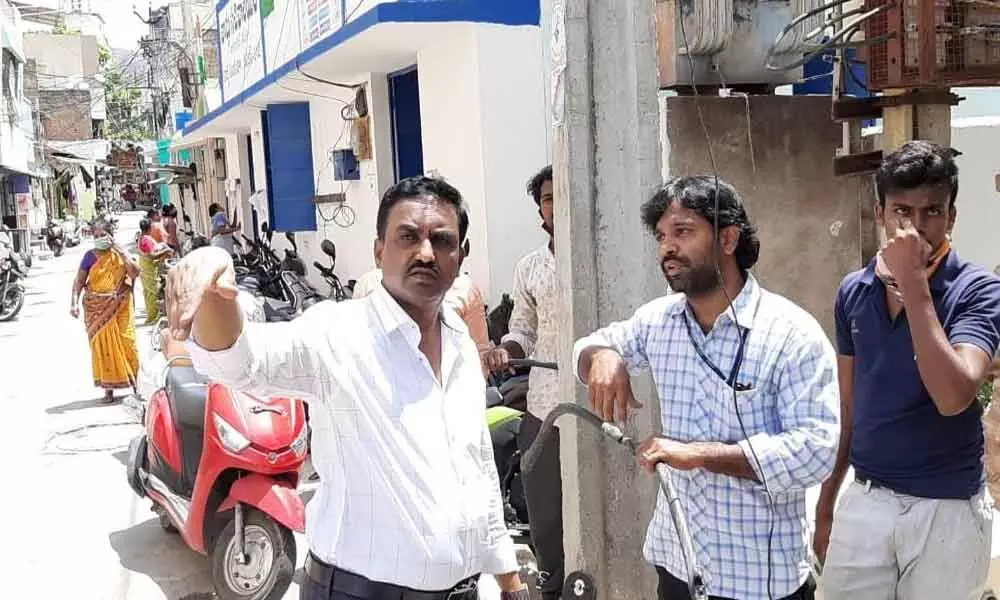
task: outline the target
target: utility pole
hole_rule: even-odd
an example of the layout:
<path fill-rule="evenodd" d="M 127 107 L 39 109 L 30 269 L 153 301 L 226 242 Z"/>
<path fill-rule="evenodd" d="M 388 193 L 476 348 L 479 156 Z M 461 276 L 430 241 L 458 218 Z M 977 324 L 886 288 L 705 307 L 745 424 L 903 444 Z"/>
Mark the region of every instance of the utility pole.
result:
<path fill-rule="evenodd" d="M 560 306 L 566 306 L 559 323 L 560 397 L 586 405 L 585 392 L 576 382 L 569 354 L 575 340 L 596 330 L 598 326 L 630 316 L 644 300 L 661 294 L 662 282 L 652 276 L 660 270 L 645 238 L 635 233 L 640 220 L 638 198 L 648 198 L 661 181 L 655 3 L 626 0 L 554 0 L 552 14 L 553 82 L 553 169 L 556 200 L 556 260 Z M 563 598 L 642 600 L 656 597 L 655 573 L 642 557 L 641 550 L 655 495 L 655 483 L 636 468 L 634 459 L 619 446 L 603 442 L 600 434 L 568 418 L 560 422 L 563 491 L 564 537 L 567 583 Z M 629 426 L 629 434 L 642 439 L 659 429 L 659 407 L 647 377 L 632 382 L 637 397 L 648 399 Z M 576 582 L 590 579 L 590 584 L 576 587 Z"/>

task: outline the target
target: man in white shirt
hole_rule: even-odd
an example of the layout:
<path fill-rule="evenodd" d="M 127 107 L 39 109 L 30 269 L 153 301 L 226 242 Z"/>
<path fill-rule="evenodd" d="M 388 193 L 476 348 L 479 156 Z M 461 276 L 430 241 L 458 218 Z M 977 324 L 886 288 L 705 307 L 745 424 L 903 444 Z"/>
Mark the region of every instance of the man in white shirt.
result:
<path fill-rule="evenodd" d="M 316 305 L 292 323 L 243 324 L 237 302 L 234 272 L 228 254 L 214 247 L 191 253 L 170 273 L 170 324 L 176 338 L 187 339 L 192 361 L 199 372 L 236 389 L 260 394 L 289 393 L 311 398 L 312 460 L 321 478 L 320 489 L 307 508 L 307 532 L 310 548 L 300 595 L 301 600 L 399 599 L 404 600 L 474 600 L 479 573 L 496 574 L 505 600 L 526 600 L 528 591 L 520 582 L 513 543 L 506 530 L 485 412 L 485 389 L 477 350 L 460 318 L 452 311 L 442 311 L 442 301 L 459 271 L 469 215 L 459 192 L 442 180 L 416 176 L 402 181 L 385 192 L 378 211 L 375 256 L 384 273 L 382 286 L 366 299 Z"/>
<path fill-rule="evenodd" d="M 546 243 L 524 256 L 515 267 L 513 289 L 514 305 L 509 324 L 509 333 L 503 337 L 500 345 L 485 354 L 484 361 L 493 372 L 509 370 L 509 359 L 529 357 L 541 361 L 557 361 L 558 306 L 556 298 L 556 276 L 553 233 L 553 183 L 552 168 L 550 164 L 531 178 L 526 189 L 538 207 L 543 228 L 549 235 Z M 544 600 L 559 600 L 563 586 L 564 574 L 561 468 L 559 458 L 560 443 L 557 430 L 545 443 L 533 470 L 522 472 L 532 540 L 539 569 L 538 586 Z M 518 447 L 523 455 L 536 439 L 544 419 L 559 401 L 557 372 L 545 369 L 532 369 L 529 376 L 527 409 L 518 431 Z"/>

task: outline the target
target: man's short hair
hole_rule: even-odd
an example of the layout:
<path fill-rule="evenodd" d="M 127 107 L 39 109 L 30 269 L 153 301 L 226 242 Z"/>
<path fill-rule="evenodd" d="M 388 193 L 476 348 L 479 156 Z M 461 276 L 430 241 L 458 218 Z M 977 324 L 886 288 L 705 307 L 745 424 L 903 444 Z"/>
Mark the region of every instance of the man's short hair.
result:
<path fill-rule="evenodd" d="M 403 179 L 388 189 L 381 199 L 377 215 L 376 231 L 378 239 L 384 240 L 387 232 L 390 211 L 395 205 L 404 200 L 416 198 L 433 198 L 437 201 L 445 203 L 453 207 L 457 214 L 459 227 L 459 241 L 463 242 L 467 235 L 469 224 L 469 216 L 467 206 L 459 191 L 443 179 L 425 176 L 421 175 Z"/>
<path fill-rule="evenodd" d="M 949 189 L 950 206 L 954 206 L 958 191 L 958 167 L 954 159 L 957 154 L 954 149 L 923 140 L 914 140 L 907 143 L 885 157 L 876 173 L 876 188 L 879 205 L 884 207 L 887 195 L 919 188 L 945 186 Z"/>
<path fill-rule="evenodd" d="M 542 169 L 531 178 L 527 185 L 527 192 L 534 200 L 536 204 L 541 205 L 541 191 L 544 183 L 553 181 L 553 170 L 551 164 Z"/>

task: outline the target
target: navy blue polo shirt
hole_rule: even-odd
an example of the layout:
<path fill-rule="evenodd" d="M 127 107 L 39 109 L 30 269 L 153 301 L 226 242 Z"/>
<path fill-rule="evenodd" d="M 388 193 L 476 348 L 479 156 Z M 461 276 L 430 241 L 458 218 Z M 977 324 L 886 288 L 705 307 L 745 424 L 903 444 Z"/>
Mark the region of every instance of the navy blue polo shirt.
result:
<path fill-rule="evenodd" d="M 874 274 L 874 260 L 867 268 L 847 275 L 839 290 L 835 308 L 838 354 L 854 357 L 854 382 L 850 460 L 857 474 L 903 494 L 929 498 L 971 498 L 984 485 L 982 411 L 977 401 L 959 415 L 947 417 L 940 415 L 920 377 L 904 307 L 894 322 L 889 318 L 884 285 Z M 938 317 L 951 344 L 971 344 L 994 356 L 1000 343 L 1000 277 L 960 259 L 952 249 L 928 282 Z"/>

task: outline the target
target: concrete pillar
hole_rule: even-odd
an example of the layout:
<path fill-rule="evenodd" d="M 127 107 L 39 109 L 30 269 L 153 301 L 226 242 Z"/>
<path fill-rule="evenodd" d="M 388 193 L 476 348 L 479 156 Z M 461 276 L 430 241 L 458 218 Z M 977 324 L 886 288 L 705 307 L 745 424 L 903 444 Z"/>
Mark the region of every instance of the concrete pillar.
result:
<path fill-rule="evenodd" d="M 613 320 L 627 317 L 644 302 L 667 291 L 656 264 L 653 245 L 641 229 L 639 208 L 661 182 L 654 3 L 625 0 L 556 0 L 553 4 L 553 125 L 553 146 L 556 223 L 556 248 L 561 306 L 567 307 L 560 325 L 559 359 L 562 397 L 585 404 L 585 390 L 575 381 L 570 355 L 574 340 Z M 566 416 L 561 422 L 566 572 L 583 571 L 595 578 L 597 599 L 636 600 L 655 598 L 655 573 L 642 557 L 641 549 L 654 498 L 655 483 L 639 471 L 624 449 L 604 442 L 598 433 Z M 659 410 L 648 377 L 634 383 L 637 395 L 645 404 L 628 428 L 639 438 L 659 430 Z"/>

